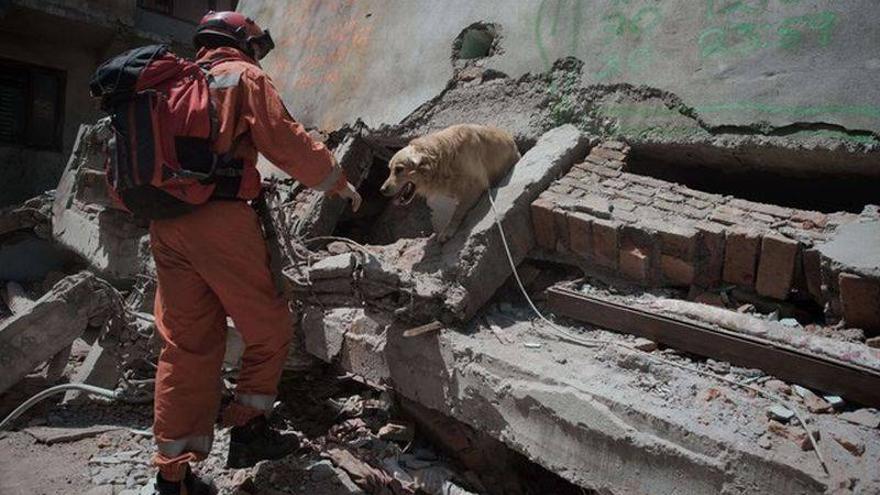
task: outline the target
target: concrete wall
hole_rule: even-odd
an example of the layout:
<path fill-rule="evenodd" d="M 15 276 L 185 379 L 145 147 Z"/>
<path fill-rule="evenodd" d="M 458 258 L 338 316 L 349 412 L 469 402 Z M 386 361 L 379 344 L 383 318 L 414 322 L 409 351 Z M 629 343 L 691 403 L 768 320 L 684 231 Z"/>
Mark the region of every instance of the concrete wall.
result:
<path fill-rule="evenodd" d="M 777 128 L 797 123 L 823 123 L 855 130 L 880 131 L 880 28 L 880 4 L 875 0 L 549 0 L 523 0 L 498 2 L 463 0 L 351 0 L 328 2 L 317 0 L 278 1 L 241 0 L 239 9 L 270 28 L 279 47 L 264 63 L 289 102 L 292 112 L 306 124 L 332 129 L 361 117 L 371 126 L 398 121 L 443 90 L 453 73 L 451 58 L 453 41 L 465 27 L 482 20 L 501 26 L 501 52 L 485 61 L 487 66 L 513 76 L 546 70 L 560 57 L 575 56 L 585 62 L 584 77 L 588 84 L 641 83 L 675 93 L 710 125 L 754 125 L 762 122 Z"/>
<path fill-rule="evenodd" d="M 180 55 L 192 55 L 191 41 L 199 15 L 191 16 L 192 12 L 206 12 L 208 0 L 190 0 L 183 11 L 193 19 L 184 20 L 139 9 L 135 0 L 54 0 L 48 1 L 16 0 L 0 13 L 0 57 L 62 71 L 66 79 L 64 103 L 62 151 L 35 150 L 24 146 L 0 146 L 0 206 L 16 203 L 56 186 L 81 124 L 94 122 L 102 114 L 88 92 L 88 82 L 97 66 L 103 61 L 131 47 L 160 42 L 169 43 Z M 219 0 L 217 8 L 230 8 L 233 0 Z"/>
<path fill-rule="evenodd" d="M 0 146 L 0 182 L 3 186 L 0 190 L 0 205 L 12 204 L 33 196 L 56 185 L 81 123 L 93 121 L 99 117 L 98 107 L 88 95 L 88 81 L 105 51 L 113 45 L 113 30 L 100 29 L 78 21 L 61 24 L 53 21 L 54 17 L 22 10 L 14 10 L 0 21 L 0 57 L 62 71 L 65 75 L 65 81 L 62 151 L 43 151 L 30 149 L 24 146 Z M 78 43 L 71 43 L 70 39 L 76 39 Z"/>

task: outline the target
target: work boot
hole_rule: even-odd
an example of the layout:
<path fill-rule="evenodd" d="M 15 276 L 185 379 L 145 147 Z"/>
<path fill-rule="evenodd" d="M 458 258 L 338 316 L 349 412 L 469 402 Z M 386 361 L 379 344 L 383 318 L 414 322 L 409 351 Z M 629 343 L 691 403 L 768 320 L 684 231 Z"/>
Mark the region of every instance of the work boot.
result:
<path fill-rule="evenodd" d="M 161 474 L 157 474 L 154 486 L 152 492 L 153 495 L 214 495 L 218 493 L 216 488 L 210 479 L 203 479 L 195 476 L 191 469 L 187 465 L 187 472 L 183 481 L 175 482 L 167 481 L 162 478 Z"/>
<path fill-rule="evenodd" d="M 292 434 L 283 434 L 271 427 L 265 416 L 261 415 L 251 420 L 245 425 L 233 427 L 230 434 L 230 443 L 226 467 L 237 469 L 251 467 L 261 460 L 275 460 L 280 459 L 296 451 L 300 446 L 298 438 Z"/>

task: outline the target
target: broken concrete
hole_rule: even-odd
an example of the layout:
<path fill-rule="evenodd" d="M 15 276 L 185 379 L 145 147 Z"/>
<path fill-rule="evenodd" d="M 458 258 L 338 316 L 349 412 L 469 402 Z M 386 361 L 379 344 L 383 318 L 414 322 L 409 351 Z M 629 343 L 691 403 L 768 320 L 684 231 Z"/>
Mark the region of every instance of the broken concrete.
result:
<path fill-rule="evenodd" d="M 435 238 L 403 239 L 388 246 L 374 246 L 328 257 L 308 260 L 297 256 L 298 263 L 285 272 L 290 295 L 301 303 L 311 304 L 318 300 L 323 304 L 350 305 L 353 301 L 394 312 L 416 326 L 438 316 L 465 322 L 482 307 L 512 273 L 488 198 L 484 197 L 471 211 L 454 237 L 442 246 Z M 551 181 L 586 154 L 591 140 L 573 126 L 563 126 L 546 133 L 493 190 L 498 216 L 503 225 L 515 264 L 519 263 L 534 245 L 530 204 Z"/>
<path fill-rule="evenodd" d="M 86 125 L 81 126 L 74 148 L 57 189 L 53 210 L 53 220 L 52 233 L 57 242 L 76 253 L 98 274 L 114 282 L 131 283 L 137 275 L 153 271 L 146 226 L 138 225 L 128 213 L 114 208 L 108 192 L 104 175 L 104 143 L 109 132 L 106 120 L 92 126 Z"/>
<path fill-rule="evenodd" d="M 379 377 L 406 398 L 464 422 L 488 434 L 577 485 L 604 493 L 629 494 L 680 491 L 686 493 L 822 493 L 833 488 L 838 480 L 855 477 L 866 492 L 880 487 L 875 465 L 880 459 L 880 431 L 863 435 L 866 452 L 856 461 L 846 449 L 832 450 L 827 441 L 819 441 L 833 478 L 826 478 L 815 457 L 795 443 L 773 443 L 769 452 L 753 442 L 768 431 L 764 413 L 773 403 L 635 354 L 607 349 L 588 351 L 546 337 L 547 327 L 517 322 L 504 330 L 516 342 L 532 342 L 534 349 L 500 342 L 490 333 L 471 328 L 469 332 L 444 331 L 411 338 L 402 338 L 403 327 L 378 319 L 376 337 L 385 339 L 382 346 L 351 337 L 348 324 L 324 326 L 349 353 L 376 356 L 361 367 L 356 360 L 339 361 L 345 370 L 376 378 L 375 359 L 387 364 L 387 374 Z M 826 414 L 813 418 L 816 429 L 853 435 L 856 427 Z M 696 392 L 720 387 L 726 400 L 704 402 Z M 658 377 L 665 385 L 660 391 L 643 388 L 648 375 Z M 625 464 L 627 469 L 608 469 Z M 352 317 L 362 310 L 350 309 Z"/>
<path fill-rule="evenodd" d="M 30 372 L 39 364 L 48 360 L 71 344 L 85 330 L 91 319 L 107 317 L 110 306 L 110 295 L 93 274 L 83 272 L 66 278 L 60 282 L 48 293 L 38 300 L 29 312 L 16 315 L 0 324 L 0 366 L 4 371 L 0 376 L 0 393 L 8 389 Z"/>
<path fill-rule="evenodd" d="M 97 436 L 104 433 L 121 429 L 121 426 L 101 425 L 96 425 L 82 428 L 66 428 L 42 426 L 28 427 L 23 430 L 39 442 L 50 445 L 58 443 L 72 442 L 86 438 Z"/>

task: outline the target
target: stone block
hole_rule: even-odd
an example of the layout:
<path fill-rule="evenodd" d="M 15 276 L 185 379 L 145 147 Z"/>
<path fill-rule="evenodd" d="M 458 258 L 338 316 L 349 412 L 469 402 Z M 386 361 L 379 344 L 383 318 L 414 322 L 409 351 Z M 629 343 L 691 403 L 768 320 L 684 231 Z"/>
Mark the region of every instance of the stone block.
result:
<path fill-rule="evenodd" d="M 591 252 L 591 247 L 592 223 L 594 217 L 582 213 L 572 212 L 567 214 L 570 250 L 577 255 L 584 257 L 588 257 Z"/>
<path fill-rule="evenodd" d="M 542 196 L 532 203 L 531 208 L 532 221 L 536 244 L 541 248 L 553 252 L 556 248 L 556 238 L 555 221 L 553 217 L 553 211 L 554 205 L 552 201 L 546 199 Z"/>
<path fill-rule="evenodd" d="M 780 300 L 785 300 L 788 296 L 793 284 L 799 247 L 799 242 L 777 235 L 768 235 L 763 238 L 756 282 L 755 286 L 758 294 Z"/>
<path fill-rule="evenodd" d="M 756 273 L 761 247 L 761 238 L 757 232 L 738 229 L 727 233 L 723 272 L 723 282 L 732 283 L 744 288 L 754 288 Z"/>
<path fill-rule="evenodd" d="M 880 334 L 880 280 L 863 277 L 848 273 L 841 273 L 839 277 L 840 297 L 844 317 L 848 326 L 864 329 L 867 335 L 872 336 Z"/>
<path fill-rule="evenodd" d="M 618 261 L 618 248 L 620 224 L 616 222 L 607 220 L 597 219 L 593 221 L 591 238 L 592 244 L 592 260 L 599 265 L 606 268 L 616 269 Z"/>

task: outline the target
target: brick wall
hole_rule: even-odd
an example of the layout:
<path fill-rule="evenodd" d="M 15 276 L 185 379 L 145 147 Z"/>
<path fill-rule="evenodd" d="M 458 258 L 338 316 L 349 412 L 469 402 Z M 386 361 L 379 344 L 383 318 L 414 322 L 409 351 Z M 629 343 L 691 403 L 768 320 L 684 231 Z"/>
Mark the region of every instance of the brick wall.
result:
<path fill-rule="evenodd" d="M 880 281 L 862 279 L 851 281 L 851 276 L 832 272 L 813 246 L 828 239 L 838 225 L 856 220 L 858 215 L 846 213 L 826 214 L 752 202 L 727 196 L 699 191 L 675 183 L 625 172 L 628 147 L 621 143 L 607 142 L 594 148 L 584 162 L 574 166 L 567 175 L 558 180 L 532 204 L 532 214 L 537 244 L 545 253 L 561 255 L 588 270 L 615 274 L 647 287 L 695 287 L 709 289 L 732 286 L 772 300 L 811 299 L 822 305 L 829 302 L 832 313 L 854 315 L 862 327 L 880 327 L 880 316 L 874 322 L 865 310 L 846 309 L 880 290 Z"/>

